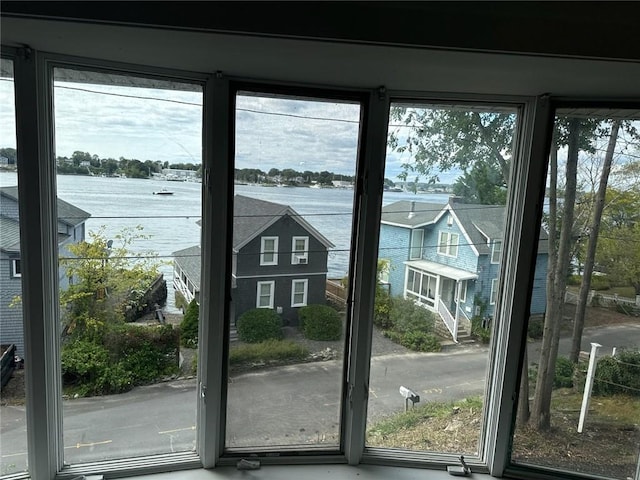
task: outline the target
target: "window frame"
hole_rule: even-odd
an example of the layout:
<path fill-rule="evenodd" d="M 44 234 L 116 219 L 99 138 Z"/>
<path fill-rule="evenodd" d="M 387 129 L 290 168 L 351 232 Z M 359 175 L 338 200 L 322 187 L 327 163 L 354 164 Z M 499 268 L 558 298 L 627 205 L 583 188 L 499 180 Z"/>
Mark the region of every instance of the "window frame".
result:
<path fill-rule="evenodd" d="M 294 265 L 307 264 L 309 260 L 309 236 L 292 236 L 291 259 L 291 264 Z M 296 241 L 300 240 L 304 241 L 304 248 L 301 250 L 296 249 Z M 299 262 L 300 257 L 306 259 L 306 262 L 302 263 Z"/>
<path fill-rule="evenodd" d="M 308 296 L 308 279 L 293 279 L 291 282 L 291 307 L 300 307 L 307 306 Z M 295 291 L 295 286 L 302 283 L 303 287 L 303 293 L 302 291 L 303 298 L 302 302 L 295 302 L 295 296 L 301 294 Z"/>
<path fill-rule="evenodd" d="M 17 145 L 22 155 L 19 171 L 20 211 L 38 212 L 29 222 L 21 216 L 21 246 L 26 254 L 21 266 L 23 271 L 23 311 L 29 328 L 25 335 L 25 344 L 32 353 L 27 386 L 35 401 L 27 402 L 29 470 L 33 478 L 48 478 L 61 473 L 68 475 L 113 472 L 130 475 L 170 471 L 235 463 L 235 459 L 223 458 L 219 431 L 224 412 L 224 375 L 220 366 L 224 357 L 223 339 L 229 328 L 222 319 L 228 318 L 231 266 L 227 253 L 231 242 L 230 227 L 233 218 L 232 177 L 229 160 L 232 141 L 228 108 L 232 103 L 228 77 L 183 72 L 35 52 L 28 56 L 17 56 L 17 51 L 3 47 L 15 64 L 16 116 L 20 123 Z M 48 161 L 53 154 L 51 103 L 52 65 L 79 68 L 101 68 L 133 75 L 142 73 L 161 78 L 189 80 L 204 86 L 205 109 L 203 128 L 203 249 L 202 314 L 201 336 L 210 346 L 199 359 L 198 376 L 197 444 L 195 454 L 166 455 L 66 468 L 62 462 L 60 373 L 57 323 L 44 320 L 57 317 L 57 246 L 55 234 L 55 173 Z M 510 468 L 508 456 L 520 372 L 519 365 L 528 302 L 514 300 L 530 297 L 532 267 L 536 249 L 535 236 L 524 226 L 538 223 L 543 204 L 524 200 L 542 198 L 552 116 L 549 98 L 432 94 L 368 91 L 368 102 L 363 113 L 368 128 L 363 139 L 369 147 L 358 163 L 358 178 L 369 178 L 368 195 L 359 197 L 353 222 L 364 234 L 354 239 L 353 284 L 349 288 L 350 299 L 359 299 L 352 307 L 354 319 L 348 344 L 352 366 L 345 374 L 351 404 L 366 405 L 371 326 L 363 319 L 371 316 L 376 277 L 377 237 L 381 200 L 389 98 L 481 101 L 522 105 L 522 125 L 511 175 L 514 180 L 509 196 L 510 211 L 505 226 L 505 237 L 511 240 L 503 245 L 503 269 L 497 289 L 501 292 L 500 317 L 512 320 L 501 325 L 493 321 L 492 359 L 495 363 L 486 407 L 486 418 L 494 419 L 486 427 L 478 458 L 468 462 L 474 467 L 490 471 L 496 477 L 512 471 L 521 476 L 536 469 Z M 325 457 L 323 461 L 408 466 L 453 463 L 454 456 L 407 454 L 364 448 L 365 411 L 347 406 L 343 415 L 342 454 Z M 273 463 L 292 463 L 294 457 L 283 455 Z M 37 171 L 38 182 L 29 179 Z M 221 198 L 228 208 L 219 208 Z M 223 275 L 226 282 L 214 282 Z"/>
<path fill-rule="evenodd" d="M 256 284 L 257 293 L 256 291 L 256 308 L 260 308 L 273 309 L 275 302 L 275 280 L 270 280 L 268 281 L 258 281 Z M 265 295 L 261 291 L 261 287 L 269 285 L 269 301 L 268 305 L 262 305 L 261 300 Z"/>
<path fill-rule="evenodd" d="M 492 264 L 499 264 L 501 259 L 502 249 L 502 240 L 495 240 L 492 242 L 491 263 Z M 496 252 L 498 257 L 496 261 L 496 259 Z"/>
<path fill-rule="evenodd" d="M 411 229 L 410 245 L 409 254 L 409 259 L 412 260 L 421 259 L 422 257 L 424 242 L 424 230 L 421 228 Z M 416 238 L 416 235 L 420 237 L 419 243 Z M 420 245 L 416 245 L 417 242 Z"/>
<path fill-rule="evenodd" d="M 444 230 L 439 231 L 437 254 L 453 258 L 457 258 L 458 254 L 459 240 L 460 235 L 457 233 Z M 453 237 L 455 234 L 456 240 L 454 244 Z M 443 236 L 447 238 L 443 242 Z"/>
<path fill-rule="evenodd" d="M 278 262 L 279 236 L 260 236 L 260 266 L 277 266 Z M 266 243 L 269 241 L 273 241 L 273 250 L 266 250 Z M 265 258 L 266 255 L 273 255 L 272 260 L 268 261 Z"/>
<path fill-rule="evenodd" d="M 11 259 L 11 277 L 14 278 L 18 278 L 22 277 L 21 263 L 21 259 L 19 258 L 13 258 L 15 259 Z"/>

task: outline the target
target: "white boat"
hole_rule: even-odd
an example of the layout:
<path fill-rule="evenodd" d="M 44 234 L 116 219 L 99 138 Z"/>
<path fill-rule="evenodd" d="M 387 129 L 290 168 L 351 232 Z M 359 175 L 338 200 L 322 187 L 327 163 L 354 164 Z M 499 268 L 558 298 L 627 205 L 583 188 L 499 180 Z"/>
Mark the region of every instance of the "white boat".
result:
<path fill-rule="evenodd" d="M 153 192 L 154 195 L 172 195 L 175 193 L 172 191 L 170 191 L 165 188 L 162 188 L 161 190 L 157 192 Z"/>

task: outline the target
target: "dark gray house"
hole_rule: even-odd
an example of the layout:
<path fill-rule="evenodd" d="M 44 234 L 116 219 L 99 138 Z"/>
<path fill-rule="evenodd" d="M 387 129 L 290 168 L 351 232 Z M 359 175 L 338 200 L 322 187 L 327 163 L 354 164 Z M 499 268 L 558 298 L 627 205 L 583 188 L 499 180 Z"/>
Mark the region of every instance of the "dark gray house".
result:
<path fill-rule="evenodd" d="M 22 310 L 18 300 L 21 294 L 20 240 L 19 225 L 18 190 L 17 186 L 0 187 L 0 344 L 15 344 L 17 348 L 17 354 L 24 357 L 24 348 Z M 70 255 L 66 247 L 70 244 L 85 241 L 85 222 L 91 216 L 87 212 L 65 201 L 57 199 L 58 220 L 57 227 L 59 255 Z M 64 268 L 59 268 L 59 284 L 61 289 L 67 288 L 70 283 Z"/>
<path fill-rule="evenodd" d="M 334 245 L 289 206 L 240 195 L 236 195 L 234 201 L 233 252 L 232 266 L 233 284 L 232 295 L 235 321 L 243 313 L 253 308 L 273 308 L 282 318 L 285 324 L 296 325 L 298 321 L 297 311 L 299 307 L 311 304 L 325 304 L 328 249 Z M 174 252 L 174 288 L 184 296 L 187 301 L 198 298 L 200 283 L 200 246 L 195 246 Z"/>

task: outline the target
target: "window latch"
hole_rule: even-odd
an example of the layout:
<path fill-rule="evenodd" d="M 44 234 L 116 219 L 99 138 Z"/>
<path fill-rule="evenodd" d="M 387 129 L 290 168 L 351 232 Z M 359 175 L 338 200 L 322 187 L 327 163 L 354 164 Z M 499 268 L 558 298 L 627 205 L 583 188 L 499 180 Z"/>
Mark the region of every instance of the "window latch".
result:
<path fill-rule="evenodd" d="M 451 466 L 447 466 L 447 471 L 450 475 L 457 476 L 471 476 L 471 469 L 466 463 L 462 454 L 459 458 L 461 465 Z"/>
<path fill-rule="evenodd" d="M 204 402 L 205 404 L 206 402 L 206 387 L 204 384 L 200 383 L 200 395 Z"/>

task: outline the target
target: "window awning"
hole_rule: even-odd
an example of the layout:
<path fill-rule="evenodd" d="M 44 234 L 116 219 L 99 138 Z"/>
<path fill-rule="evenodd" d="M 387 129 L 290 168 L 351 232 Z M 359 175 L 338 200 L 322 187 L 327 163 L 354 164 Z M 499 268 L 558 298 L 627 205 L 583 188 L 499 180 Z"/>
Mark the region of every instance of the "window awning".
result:
<path fill-rule="evenodd" d="M 425 260 L 404 261 L 404 264 L 414 269 L 419 270 L 453 279 L 457 281 L 473 279 L 477 279 L 478 275 L 476 273 L 445 265 L 438 263 Z"/>

